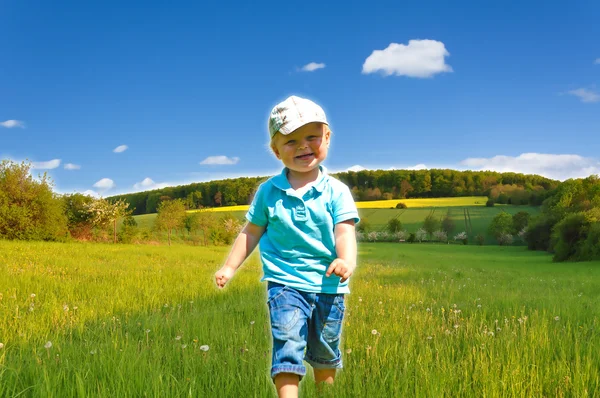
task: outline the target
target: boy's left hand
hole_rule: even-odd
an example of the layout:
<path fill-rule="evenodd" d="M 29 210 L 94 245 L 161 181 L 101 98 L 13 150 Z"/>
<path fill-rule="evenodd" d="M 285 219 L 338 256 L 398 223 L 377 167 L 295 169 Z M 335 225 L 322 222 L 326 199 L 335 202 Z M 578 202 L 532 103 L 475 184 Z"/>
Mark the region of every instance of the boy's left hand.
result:
<path fill-rule="evenodd" d="M 345 282 L 353 273 L 354 267 L 349 264 L 344 260 L 340 258 L 336 258 L 330 265 L 327 270 L 326 275 L 328 277 L 333 274 L 337 275 L 341 278 L 340 282 Z"/>

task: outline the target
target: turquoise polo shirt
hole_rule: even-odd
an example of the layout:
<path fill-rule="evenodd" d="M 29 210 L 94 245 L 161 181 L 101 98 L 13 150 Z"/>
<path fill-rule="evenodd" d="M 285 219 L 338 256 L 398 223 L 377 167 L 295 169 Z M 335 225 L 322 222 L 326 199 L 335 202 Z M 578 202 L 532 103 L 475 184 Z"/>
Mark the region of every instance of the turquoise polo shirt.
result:
<path fill-rule="evenodd" d="M 317 182 L 302 195 L 298 195 L 287 180 L 287 167 L 281 173 L 271 178 L 259 186 L 246 216 L 249 222 L 267 228 L 259 243 L 261 260 L 264 274 L 261 281 L 271 281 L 290 286 L 298 290 L 314 293 L 328 293 L 332 294 L 349 293 L 348 282 L 340 283 L 340 277 L 333 275 L 326 277 L 325 272 L 336 257 L 334 228 L 337 223 L 352 219 L 357 223 L 359 219 L 358 212 L 349 188 L 342 182 L 328 175 L 325 168 L 321 166 L 321 172 Z"/>

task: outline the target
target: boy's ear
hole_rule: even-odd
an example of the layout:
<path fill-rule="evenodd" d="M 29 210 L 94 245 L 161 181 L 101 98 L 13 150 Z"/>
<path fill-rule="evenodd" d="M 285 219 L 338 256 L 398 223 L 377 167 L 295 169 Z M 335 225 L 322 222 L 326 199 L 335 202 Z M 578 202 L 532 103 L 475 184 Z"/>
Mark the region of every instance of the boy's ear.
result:
<path fill-rule="evenodd" d="M 271 144 L 271 149 L 276 157 L 278 158 L 276 159 L 282 159 L 280 158 L 280 154 L 279 152 L 275 146 L 276 145 Z"/>

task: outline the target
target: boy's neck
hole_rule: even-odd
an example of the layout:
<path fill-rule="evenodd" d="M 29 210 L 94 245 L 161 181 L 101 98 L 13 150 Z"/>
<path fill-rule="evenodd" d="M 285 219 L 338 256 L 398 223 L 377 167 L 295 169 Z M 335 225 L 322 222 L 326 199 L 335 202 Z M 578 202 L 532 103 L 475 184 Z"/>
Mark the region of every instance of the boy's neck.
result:
<path fill-rule="evenodd" d="M 294 190 L 297 190 L 310 185 L 317 181 L 318 178 L 321 173 L 320 171 L 320 167 L 316 167 L 316 168 L 307 172 L 298 172 L 287 168 L 287 177 L 288 181 Z"/>

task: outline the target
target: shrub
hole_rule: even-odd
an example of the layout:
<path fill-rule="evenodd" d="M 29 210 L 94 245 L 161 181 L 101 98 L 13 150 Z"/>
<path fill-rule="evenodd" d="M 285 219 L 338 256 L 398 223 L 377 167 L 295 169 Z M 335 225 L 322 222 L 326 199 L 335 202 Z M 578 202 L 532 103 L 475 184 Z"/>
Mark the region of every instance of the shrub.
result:
<path fill-rule="evenodd" d="M 501 235 L 506 234 L 510 234 L 512 230 L 513 224 L 513 220 L 511 215 L 505 212 L 501 212 L 494 217 L 488 229 L 490 234 L 496 238 L 497 238 Z"/>
<path fill-rule="evenodd" d="M 498 242 L 501 246 L 508 245 L 512 244 L 514 240 L 512 235 L 508 233 L 503 233 L 496 237 L 496 238 Z"/>
<path fill-rule="evenodd" d="M 425 229 L 421 228 L 416 232 L 415 237 L 415 239 L 420 242 L 421 242 L 426 239 L 427 235 L 427 231 Z"/>
<path fill-rule="evenodd" d="M 468 243 L 468 237 L 467 233 L 463 231 L 463 232 L 460 233 L 454 236 L 454 240 L 456 241 L 460 241 L 465 245 L 469 244 Z"/>
<path fill-rule="evenodd" d="M 398 202 L 400 203 L 397 203 L 395 208 L 398 209 L 406 209 L 407 207 L 408 206 L 404 203 L 402 202 Z"/>
<path fill-rule="evenodd" d="M 555 253 L 553 259 L 554 261 L 579 260 L 582 243 L 588 238 L 588 233 L 590 229 L 590 223 L 583 212 L 573 213 L 568 215 L 555 226 L 553 237 L 556 243 L 554 247 Z"/>
<path fill-rule="evenodd" d="M 475 238 L 476 241 L 479 246 L 483 245 L 485 241 L 485 236 L 482 234 L 477 234 Z"/>
<path fill-rule="evenodd" d="M 438 230 L 433 233 L 434 239 L 440 242 L 444 242 L 444 243 L 448 241 L 447 233 L 446 232 L 442 230 Z"/>
<path fill-rule="evenodd" d="M 486 207 L 492 207 L 496 204 L 495 203 L 493 199 L 489 199 L 486 203 Z"/>
<path fill-rule="evenodd" d="M 531 217 L 529 213 L 522 211 L 519 212 L 512 216 L 513 224 L 513 231 L 514 233 L 518 233 L 528 226 Z"/>
<path fill-rule="evenodd" d="M 407 242 L 410 243 L 414 243 L 416 241 L 416 237 L 415 233 L 410 233 L 408 239 L 407 237 Z"/>
<path fill-rule="evenodd" d="M 406 241 L 408 235 L 407 231 L 402 230 L 400 231 L 399 231 L 394 234 L 396 243 L 397 242 L 401 242 Z"/>
<path fill-rule="evenodd" d="M 455 222 L 451 219 L 449 215 L 447 214 L 444 218 L 441 224 L 441 229 L 447 233 L 449 236 L 454 231 L 455 227 Z"/>
<path fill-rule="evenodd" d="M 430 214 L 425 218 L 423 226 L 423 228 L 430 237 L 435 231 L 439 229 L 440 223 L 438 219 L 432 214 Z"/>
<path fill-rule="evenodd" d="M 378 239 L 378 233 L 375 231 L 371 231 L 373 232 L 369 232 L 367 236 L 368 240 L 368 241 L 372 242 L 376 242 Z"/>
<path fill-rule="evenodd" d="M 390 219 L 387 224 L 386 228 L 388 232 L 393 233 L 395 233 L 402 230 L 402 225 L 399 219 Z"/>

